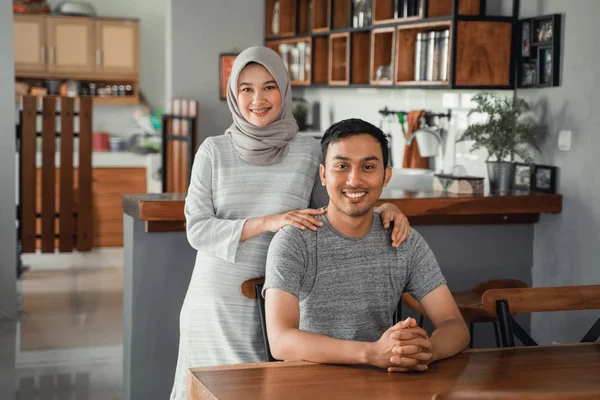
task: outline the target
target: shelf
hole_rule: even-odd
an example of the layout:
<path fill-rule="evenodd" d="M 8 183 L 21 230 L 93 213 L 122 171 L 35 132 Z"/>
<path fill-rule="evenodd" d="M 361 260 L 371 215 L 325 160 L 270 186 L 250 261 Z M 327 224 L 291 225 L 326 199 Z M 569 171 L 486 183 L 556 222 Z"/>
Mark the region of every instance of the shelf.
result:
<path fill-rule="evenodd" d="M 328 78 L 329 50 L 329 37 L 325 36 L 323 37 L 317 37 L 313 38 L 313 70 L 312 83 L 317 84 L 328 84 Z"/>
<path fill-rule="evenodd" d="M 452 0 L 429 0 L 428 5 L 428 17 L 446 16 L 450 16 L 452 13 Z M 458 14 L 461 15 L 480 15 L 480 0 L 458 0 L 459 7 Z"/>
<path fill-rule="evenodd" d="M 311 30 L 310 28 L 311 22 L 311 10 L 310 6 L 311 0 L 298 0 L 298 21 L 297 32 L 299 35 L 304 34 L 309 34 Z"/>
<path fill-rule="evenodd" d="M 395 0 L 372 0 L 372 14 L 373 24 L 376 24 L 384 22 L 388 22 L 392 21 L 398 17 L 395 14 Z"/>
<path fill-rule="evenodd" d="M 339 29 L 350 28 L 352 19 L 351 12 L 351 1 L 347 0 L 332 0 L 333 18 L 333 23 L 332 30 Z"/>
<path fill-rule="evenodd" d="M 370 53 L 370 41 L 371 39 L 370 32 L 355 32 L 351 34 L 351 49 L 352 47 L 351 55 L 352 59 L 351 64 L 351 84 L 369 84 L 369 64 L 365 62 L 365 55 Z"/>
<path fill-rule="evenodd" d="M 349 72 L 349 63 L 350 47 L 349 43 L 350 37 L 349 33 L 330 34 L 329 61 L 329 72 L 328 83 L 331 85 L 346 85 L 350 83 Z"/>
<path fill-rule="evenodd" d="M 305 37 L 303 38 L 273 40 L 267 41 L 266 46 L 279 54 L 283 60 L 288 69 L 292 85 L 301 86 L 309 85 L 311 81 L 310 77 L 311 51 L 311 37 Z M 297 53 L 296 57 L 293 56 Z"/>
<path fill-rule="evenodd" d="M 329 4 L 329 0 L 312 0 L 312 26 L 311 32 L 320 32 L 327 31 L 330 29 L 329 20 L 330 22 Z"/>
<path fill-rule="evenodd" d="M 265 37 L 277 37 L 292 36 L 296 34 L 295 17 L 296 13 L 295 6 L 295 0 L 266 0 L 265 7 Z M 278 26 L 279 32 L 277 33 L 273 31 L 277 29 L 276 23 L 274 23 L 273 18 L 275 10 L 274 9 L 276 1 L 279 5 L 279 13 L 280 17 Z"/>
<path fill-rule="evenodd" d="M 113 106 L 130 105 L 135 105 L 139 104 L 139 96 L 107 96 L 105 97 L 93 97 L 93 105 L 109 105 Z M 22 95 L 15 94 L 15 103 L 21 103 Z M 39 102 L 43 97 L 53 97 L 60 98 L 60 96 L 47 95 L 49 96 L 36 96 Z M 79 104 L 79 97 L 74 97 L 75 104 Z"/>
<path fill-rule="evenodd" d="M 381 28 L 379 29 L 374 29 L 371 33 L 371 54 L 370 77 L 370 83 L 373 85 L 393 85 L 393 69 L 394 65 L 393 61 L 395 34 L 395 28 Z M 389 79 L 380 79 L 383 74 L 389 76 Z"/>
<path fill-rule="evenodd" d="M 397 85 L 415 85 L 424 86 L 447 85 L 449 73 L 451 66 L 450 60 L 451 48 L 451 22 L 441 21 L 437 22 L 429 22 L 412 25 L 397 26 L 396 51 L 396 59 L 395 80 Z M 426 34 L 428 39 L 430 32 L 438 32 L 447 30 L 449 32 L 448 37 L 448 47 L 444 54 L 441 50 L 436 52 L 429 48 L 429 40 L 425 39 L 421 41 L 422 51 L 420 58 L 417 60 L 416 48 L 417 50 L 416 40 L 419 34 Z M 437 62 L 429 65 L 428 58 L 433 56 Z M 442 74 L 444 79 L 440 81 L 439 78 Z M 415 70 L 420 67 L 420 74 Z M 445 69 L 441 66 L 445 64 Z M 443 37 L 437 40 L 443 40 Z M 418 78 L 420 75 L 422 79 Z"/>

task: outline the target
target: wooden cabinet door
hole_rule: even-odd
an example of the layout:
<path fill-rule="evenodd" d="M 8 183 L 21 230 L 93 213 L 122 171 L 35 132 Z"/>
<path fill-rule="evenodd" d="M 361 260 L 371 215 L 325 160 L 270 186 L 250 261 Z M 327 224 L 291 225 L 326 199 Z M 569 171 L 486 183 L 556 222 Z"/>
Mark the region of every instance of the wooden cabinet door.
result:
<path fill-rule="evenodd" d="M 92 72 L 94 69 L 94 20 L 90 18 L 56 17 L 48 17 L 46 21 L 48 49 L 48 72 L 64 72 L 81 73 Z"/>
<path fill-rule="evenodd" d="M 47 50 L 45 37 L 46 35 L 46 16 L 22 15 L 15 14 L 13 27 L 14 37 L 14 48 L 15 72 L 44 72 L 46 68 Z"/>
<path fill-rule="evenodd" d="M 134 75 L 138 73 L 139 65 L 139 26 L 137 21 L 127 20 L 96 20 L 96 71 L 108 73 L 130 74 Z"/>

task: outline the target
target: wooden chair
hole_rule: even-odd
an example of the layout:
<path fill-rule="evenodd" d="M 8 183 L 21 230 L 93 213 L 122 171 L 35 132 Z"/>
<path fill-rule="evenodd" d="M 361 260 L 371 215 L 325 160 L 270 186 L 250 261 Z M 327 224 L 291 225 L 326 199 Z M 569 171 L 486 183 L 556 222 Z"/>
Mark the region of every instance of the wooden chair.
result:
<path fill-rule="evenodd" d="M 587 391 L 581 391 L 565 392 L 561 391 L 545 392 L 520 391 L 488 390 L 482 390 L 455 390 L 437 394 L 432 397 L 432 400 L 595 400 L 600 399 L 600 391 L 595 390 Z"/>
<path fill-rule="evenodd" d="M 514 336 L 518 337 L 525 346 L 533 346 L 538 345 L 531 337 L 511 316 L 520 313 L 600 309 L 600 285 L 584 285 L 579 286 L 544 287 L 536 288 L 501 289 L 489 289 L 482 295 L 483 306 L 488 313 L 498 316 L 500 328 L 502 347 L 514 347 Z M 600 336 L 600 317 L 581 339 L 581 342 L 595 342 Z"/>
<path fill-rule="evenodd" d="M 262 333 L 265 349 L 265 353 L 267 361 L 270 362 L 278 361 L 272 355 L 270 351 L 270 347 L 267 334 L 265 311 L 265 301 L 262 295 L 262 291 L 265 279 L 266 278 L 254 278 L 243 282 L 241 286 L 241 291 L 244 296 L 250 299 L 255 299 L 258 307 Z"/>
<path fill-rule="evenodd" d="M 453 292 L 453 296 L 462 315 L 469 327 L 470 334 L 471 338 L 469 347 L 473 348 L 474 327 L 474 323 L 487 323 L 492 322 L 494 325 L 494 330 L 497 346 L 501 348 L 500 337 L 500 333 L 498 325 L 498 319 L 495 313 L 491 313 L 484 309 L 482 302 L 482 297 L 483 293 L 491 289 L 504 288 L 527 288 L 527 283 L 518 280 L 508 279 L 498 279 L 494 280 L 485 281 L 467 291 Z M 401 309 L 402 304 L 406 305 L 420 315 L 419 325 L 422 326 L 426 313 L 418 301 L 408 293 L 404 292 L 402 296 L 402 301 L 396 314 L 401 314 Z"/>

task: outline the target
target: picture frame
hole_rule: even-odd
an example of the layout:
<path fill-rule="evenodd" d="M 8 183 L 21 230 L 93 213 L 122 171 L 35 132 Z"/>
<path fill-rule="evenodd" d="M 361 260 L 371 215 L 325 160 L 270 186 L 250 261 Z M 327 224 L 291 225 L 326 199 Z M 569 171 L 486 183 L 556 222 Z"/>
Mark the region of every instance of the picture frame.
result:
<path fill-rule="evenodd" d="M 219 96 L 220 100 L 226 100 L 227 87 L 230 74 L 232 69 L 233 63 L 238 54 L 236 53 L 221 53 L 219 56 Z"/>
<path fill-rule="evenodd" d="M 531 57 L 531 37 L 532 37 L 531 33 L 532 29 L 531 28 L 531 22 L 527 20 L 522 22 L 521 29 L 521 57 Z"/>
<path fill-rule="evenodd" d="M 527 60 L 529 61 L 524 61 L 521 65 L 520 83 L 521 87 L 532 87 L 538 85 L 538 69 L 536 60 Z"/>
<path fill-rule="evenodd" d="M 541 18 L 537 19 L 534 25 L 535 29 L 534 36 L 534 42 L 538 44 L 552 44 L 554 36 L 555 30 L 554 18 Z"/>
<path fill-rule="evenodd" d="M 538 50 L 538 82 L 539 86 L 552 86 L 555 80 L 554 77 L 554 69 L 555 63 L 554 56 L 554 52 L 552 47 L 540 47 Z"/>
<path fill-rule="evenodd" d="M 557 181 L 557 167 L 546 165 L 534 165 L 533 173 L 532 178 L 532 191 L 536 192 L 547 193 L 556 193 Z"/>
<path fill-rule="evenodd" d="M 514 189 L 522 191 L 531 191 L 532 189 L 534 166 L 533 164 L 525 163 L 516 163 L 515 171 L 514 184 Z"/>

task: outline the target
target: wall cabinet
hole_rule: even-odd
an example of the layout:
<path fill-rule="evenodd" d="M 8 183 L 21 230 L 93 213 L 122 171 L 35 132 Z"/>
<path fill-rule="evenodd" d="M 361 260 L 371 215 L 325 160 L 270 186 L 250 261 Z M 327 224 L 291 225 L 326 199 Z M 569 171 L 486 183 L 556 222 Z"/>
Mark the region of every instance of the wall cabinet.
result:
<path fill-rule="evenodd" d="M 109 73 L 131 75 L 137 74 L 139 67 L 139 35 L 137 22 L 127 20 L 123 21 L 115 20 L 98 20 L 95 22 L 96 36 L 96 70 L 105 73 Z"/>
<path fill-rule="evenodd" d="M 95 68 L 93 56 L 94 52 L 94 20 L 89 18 L 55 17 L 48 17 L 46 20 L 46 39 L 47 57 L 46 64 L 48 73 L 74 73 L 81 74 L 94 72 Z"/>
<path fill-rule="evenodd" d="M 98 97 L 93 100 L 97 104 L 135 104 L 139 102 L 139 24 L 137 20 L 43 15 L 34 15 L 14 14 L 14 41 L 15 75 L 20 80 L 43 80 L 47 79 L 76 80 L 84 84 L 92 83 L 100 89 L 100 83 L 106 86 L 132 86 L 127 96 L 114 96 Z"/>
<path fill-rule="evenodd" d="M 362 86 L 485 89 L 511 89 L 514 83 L 514 60 L 513 29 L 517 22 L 516 17 L 485 16 L 485 2 L 480 0 L 373 0 L 369 3 L 349 0 L 298 0 L 294 2 L 281 1 L 279 25 L 287 28 L 276 32 L 267 28 L 265 44 L 279 52 L 290 68 L 308 68 L 313 72 L 302 82 L 293 82 L 292 85 Z M 266 26 L 277 26 L 273 19 L 275 0 L 266 0 Z M 300 41 L 307 50 L 300 50 L 309 66 L 303 67 L 301 61 L 290 58 Z"/>

